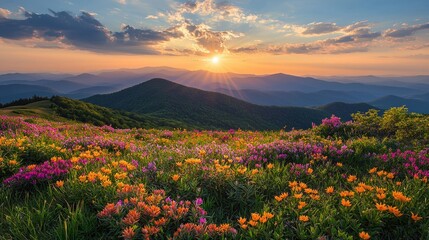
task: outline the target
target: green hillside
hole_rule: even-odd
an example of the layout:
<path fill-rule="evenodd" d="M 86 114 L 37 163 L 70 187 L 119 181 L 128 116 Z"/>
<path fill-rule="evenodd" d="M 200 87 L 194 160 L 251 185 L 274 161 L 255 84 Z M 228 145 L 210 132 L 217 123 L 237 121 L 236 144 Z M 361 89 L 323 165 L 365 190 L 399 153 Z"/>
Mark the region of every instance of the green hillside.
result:
<path fill-rule="evenodd" d="M 68 98 L 55 96 L 49 99 L 35 102 L 20 106 L 13 106 L 4 108 L 0 108 L 0 115 L 19 116 L 37 116 L 51 120 L 63 121 L 70 120 L 93 124 L 97 126 L 108 125 L 117 128 L 185 128 L 190 126 L 178 121 L 171 120 L 138 114 L 119 111 Z"/>
<path fill-rule="evenodd" d="M 103 95 L 97 95 L 83 100 L 85 101 L 107 107 L 159 117 L 177 120 L 199 128 L 210 129 L 226 129 L 231 128 L 254 129 L 280 129 L 286 126 L 289 128 L 306 128 L 310 127 L 312 122 L 318 122 L 329 114 L 323 111 L 309 108 L 289 107 L 268 107 L 251 104 L 223 94 L 213 92 L 209 92 L 187 87 L 162 79 L 154 79 L 115 93 Z"/>

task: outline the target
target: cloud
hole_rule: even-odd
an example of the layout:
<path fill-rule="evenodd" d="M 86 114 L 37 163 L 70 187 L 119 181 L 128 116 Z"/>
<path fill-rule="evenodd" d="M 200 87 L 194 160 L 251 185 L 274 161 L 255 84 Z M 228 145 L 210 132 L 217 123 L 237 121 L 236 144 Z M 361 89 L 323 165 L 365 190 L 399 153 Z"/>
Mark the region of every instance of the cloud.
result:
<path fill-rule="evenodd" d="M 112 32 L 104 26 L 90 13 L 84 12 L 77 16 L 72 15 L 67 12 L 57 12 L 51 11 L 51 14 L 38 14 L 26 12 L 25 14 L 26 18 L 22 20 L 12 19 L 0 19 L 0 37 L 12 40 L 25 40 L 40 39 L 45 41 L 56 42 L 60 45 L 64 44 L 78 49 L 82 49 L 99 52 L 122 52 L 140 54 L 156 54 L 159 52 L 152 47 L 158 43 L 166 41 L 173 37 L 178 37 L 169 31 L 158 31 L 147 29 L 137 29 L 130 26 L 125 26 L 121 32 Z"/>
<path fill-rule="evenodd" d="M 200 1 L 198 0 L 196 1 L 189 1 L 184 3 L 180 5 L 175 12 L 169 14 L 169 21 L 181 21 L 185 20 L 184 14 L 189 13 L 193 14 L 197 14 L 201 16 L 210 16 L 212 21 L 226 21 L 238 23 L 243 22 L 249 23 L 250 22 L 256 22 L 259 16 L 252 14 L 247 14 L 240 8 L 225 1 L 217 3 L 215 0 L 204 0 Z"/>
<path fill-rule="evenodd" d="M 157 19 L 160 17 L 153 15 L 149 15 L 144 19 Z"/>
<path fill-rule="evenodd" d="M 384 35 L 387 37 L 395 38 L 399 38 L 411 36 L 415 34 L 417 32 L 422 30 L 429 29 L 429 22 L 427 23 L 409 26 L 408 25 L 403 27 L 399 29 L 390 29 L 386 30 Z"/>
<path fill-rule="evenodd" d="M 0 18 L 6 18 L 11 15 L 11 11 L 7 10 L 9 9 L 0 8 Z"/>
<path fill-rule="evenodd" d="M 127 4 L 126 0 L 116 0 L 116 2 L 120 4 L 125 5 Z"/>
<path fill-rule="evenodd" d="M 304 32 L 303 30 L 302 34 L 307 35 L 314 35 L 330 33 L 335 32 L 341 29 L 341 27 L 337 26 L 336 23 L 330 23 L 318 22 L 316 23 L 311 23 L 306 26 Z"/>

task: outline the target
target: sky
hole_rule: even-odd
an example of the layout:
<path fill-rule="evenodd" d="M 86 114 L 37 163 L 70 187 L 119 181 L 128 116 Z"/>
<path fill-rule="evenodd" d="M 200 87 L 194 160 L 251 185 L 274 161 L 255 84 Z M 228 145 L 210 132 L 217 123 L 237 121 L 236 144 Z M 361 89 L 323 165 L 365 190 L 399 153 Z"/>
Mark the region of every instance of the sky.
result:
<path fill-rule="evenodd" d="M 321 76 L 344 75 L 429 75 L 429 0 L 423 0 L 232 0 L 228 1 L 220 0 L 84 0 L 80 1 L 48 0 L 30 1 L 26 0 L 0 1 L 0 72 L 61 72 L 76 73 L 125 68 L 139 68 L 149 66 L 165 66 L 195 70 L 201 69 L 217 72 L 229 72 L 263 74 L 282 72 L 287 74 Z"/>

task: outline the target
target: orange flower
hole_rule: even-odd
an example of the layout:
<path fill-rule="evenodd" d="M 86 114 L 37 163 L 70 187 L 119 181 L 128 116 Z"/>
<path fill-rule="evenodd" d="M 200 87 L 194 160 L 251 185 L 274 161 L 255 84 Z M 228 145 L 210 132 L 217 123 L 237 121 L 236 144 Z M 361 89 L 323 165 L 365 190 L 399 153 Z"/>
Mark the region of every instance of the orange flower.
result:
<path fill-rule="evenodd" d="M 239 226 L 243 229 L 247 229 L 248 225 L 247 224 L 243 224 Z"/>
<path fill-rule="evenodd" d="M 126 240 L 130 240 L 134 238 L 135 234 L 133 227 L 130 226 L 130 227 L 125 228 L 122 233 L 122 237 Z"/>
<path fill-rule="evenodd" d="M 351 207 L 351 202 L 349 200 L 343 199 L 341 201 L 341 205 L 343 205 L 345 207 Z"/>
<path fill-rule="evenodd" d="M 366 191 L 366 189 L 364 187 L 360 186 L 356 187 L 355 186 L 355 191 L 358 193 L 362 193 Z"/>
<path fill-rule="evenodd" d="M 263 215 L 263 217 L 265 217 L 269 219 L 273 218 L 274 216 L 274 214 L 268 212 L 264 212 Z"/>
<path fill-rule="evenodd" d="M 377 167 L 375 167 L 371 169 L 369 171 L 370 174 L 377 172 Z"/>
<path fill-rule="evenodd" d="M 356 175 L 349 175 L 347 179 L 348 182 L 353 182 L 357 180 L 357 179 Z"/>
<path fill-rule="evenodd" d="M 388 211 L 393 214 L 397 217 L 399 217 L 403 215 L 397 207 L 389 206 L 388 207 Z"/>
<path fill-rule="evenodd" d="M 376 206 L 377 210 L 381 211 L 385 211 L 389 209 L 388 208 L 385 204 L 380 203 L 376 203 Z"/>
<path fill-rule="evenodd" d="M 281 201 L 287 197 L 288 195 L 289 194 L 285 192 L 281 194 L 278 196 L 276 196 L 274 197 L 276 201 L 280 202 Z"/>
<path fill-rule="evenodd" d="M 140 218 L 140 214 L 137 210 L 133 209 L 128 212 L 128 213 L 124 218 L 123 220 L 122 220 L 124 224 L 128 225 L 132 225 L 138 222 Z"/>
<path fill-rule="evenodd" d="M 252 175 L 255 175 L 259 173 L 259 170 L 258 169 L 254 169 L 251 171 Z"/>
<path fill-rule="evenodd" d="M 259 223 L 257 221 L 251 220 L 247 223 L 253 227 L 254 227 Z"/>
<path fill-rule="evenodd" d="M 251 213 L 251 217 L 253 221 L 258 221 L 260 217 L 260 214 L 256 213 Z"/>
<path fill-rule="evenodd" d="M 56 185 L 58 188 L 62 188 L 64 184 L 64 181 L 56 181 Z"/>
<path fill-rule="evenodd" d="M 313 173 L 313 169 L 312 168 L 308 168 L 307 171 L 308 174 L 312 174 Z"/>
<path fill-rule="evenodd" d="M 417 215 L 419 214 L 416 214 L 412 213 L 411 217 L 413 221 L 414 220 L 416 222 L 422 219 L 423 218 Z"/>
<path fill-rule="evenodd" d="M 305 222 L 309 221 L 309 217 L 305 215 L 300 215 L 299 218 L 300 221 Z"/>
<path fill-rule="evenodd" d="M 342 167 L 343 167 L 343 164 L 340 162 L 339 162 L 335 164 L 337 165 L 335 166 Z"/>
<path fill-rule="evenodd" d="M 386 198 L 386 194 L 384 193 L 380 193 L 376 194 L 377 198 L 381 200 L 382 200 Z"/>
<path fill-rule="evenodd" d="M 364 240 L 366 240 L 370 239 L 370 235 L 366 232 L 363 231 L 359 233 L 359 237 Z"/>
<path fill-rule="evenodd" d="M 238 223 L 241 225 L 245 224 L 247 220 L 248 219 L 240 217 L 238 220 Z"/>
<path fill-rule="evenodd" d="M 178 181 L 180 177 L 178 174 L 176 174 L 172 176 L 172 180 L 174 181 Z"/>
<path fill-rule="evenodd" d="M 300 194 L 294 194 L 294 198 L 298 199 L 302 198 L 303 194 L 302 193 Z"/>
<path fill-rule="evenodd" d="M 289 187 L 292 188 L 298 186 L 298 183 L 295 181 L 291 182 L 289 182 Z"/>
<path fill-rule="evenodd" d="M 326 193 L 331 194 L 334 192 L 334 187 L 332 186 L 331 185 L 330 187 L 326 188 L 326 191 L 325 189 Z"/>
<path fill-rule="evenodd" d="M 298 209 L 300 209 L 304 208 L 307 204 L 308 203 L 300 201 L 298 205 Z"/>
<path fill-rule="evenodd" d="M 402 192 L 394 191 L 393 190 L 392 194 L 395 200 L 397 200 L 401 202 L 407 202 L 411 201 L 411 198 L 405 196 L 405 194 L 404 196 Z"/>
<path fill-rule="evenodd" d="M 268 169 L 272 169 L 274 166 L 275 165 L 271 163 L 267 165 L 267 167 Z"/>

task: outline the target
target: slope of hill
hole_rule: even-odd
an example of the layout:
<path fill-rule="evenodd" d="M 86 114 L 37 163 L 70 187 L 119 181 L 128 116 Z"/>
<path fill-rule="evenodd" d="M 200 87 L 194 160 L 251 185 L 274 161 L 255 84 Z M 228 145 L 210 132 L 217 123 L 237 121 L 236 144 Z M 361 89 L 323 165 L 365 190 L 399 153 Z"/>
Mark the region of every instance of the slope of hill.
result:
<path fill-rule="evenodd" d="M 184 122 L 197 127 L 209 129 L 226 129 L 231 128 L 254 129 L 279 129 L 285 127 L 306 128 L 310 126 L 312 122 L 318 122 L 323 118 L 329 115 L 329 113 L 319 110 L 307 108 L 289 107 L 267 107 L 251 104 L 223 94 L 212 92 L 203 91 L 198 89 L 186 87 L 163 79 L 153 79 L 135 86 L 115 93 L 104 95 L 98 95 L 85 99 L 85 101 L 99 105 L 132 112 L 148 114 L 154 116 L 177 120 Z"/>
<path fill-rule="evenodd" d="M 318 109 L 331 113 L 339 117 L 344 121 L 352 120 L 351 119 L 351 115 L 352 113 L 363 112 L 361 113 L 366 112 L 371 109 L 378 109 L 375 107 L 366 103 L 360 103 L 348 104 L 341 102 L 334 102 L 332 103 L 318 107 Z"/>
<path fill-rule="evenodd" d="M 84 102 L 63 97 L 55 96 L 48 100 L 39 101 L 24 105 L 0 108 L 0 115 L 21 116 L 38 116 L 46 119 L 58 121 L 65 121 L 70 120 L 88 123 L 98 126 L 109 125 L 116 128 L 165 128 L 169 129 L 178 128 L 187 128 L 191 127 L 181 122 L 151 116 L 114 110 Z"/>
<path fill-rule="evenodd" d="M 297 91 L 283 92 L 285 91 L 263 91 L 247 89 L 241 90 L 218 89 L 217 91 L 228 95 L 254 104 L 270 106 L 270 105 L 279 106 L 295 106 L 302 107 L 317 106 L 334 102 L 356 103 L 369 101 L 375 98 L 373 95 L 362 92 L 348 91 L 340 91 L 324 90 L 308 93 Z"/>
<path fill-rule="evenodd" d="M 375 100 L 368 103 L 376 107 L 383 109 L 388 109 L 392 107 L 395 107 L 406 106 L 410 112 L 424 113 L 427 114 L 429 113 L 429 102 L 416 99 L 408 99 L 390 95 L 391 96 L 386 96 Z"/>
<path fill-rule="evenodd" d="M 47 87 L 34 85 L 18 84 L 9 84 L 7 85 L 0 85 L 0 103 L 5 103 L 21 98 L 29 98 L 35 95 L 39 96 L 48 97 L 59 94 L 54 90 L 52 89 Z"/>

